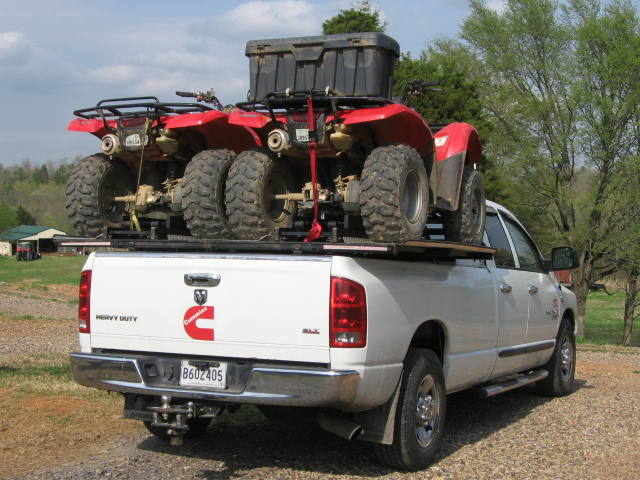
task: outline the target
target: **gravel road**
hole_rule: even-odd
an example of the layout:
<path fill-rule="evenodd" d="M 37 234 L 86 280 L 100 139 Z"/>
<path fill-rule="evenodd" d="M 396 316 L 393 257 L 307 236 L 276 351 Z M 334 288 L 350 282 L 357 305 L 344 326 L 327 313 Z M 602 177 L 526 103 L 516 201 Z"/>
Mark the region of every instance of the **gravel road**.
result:
<path fill-rule="evenodd" d="M 441 450 L 432 466 L 427 470 L 415 473 L 398 472 L 379 466 L 369 445 L 362 442 L 348 442 L 321 430 L 311 421 L 290 426 L 273 424 L 257 415 L 236 421 L 226 414 L 216 421 L 202 438 L 185 442 L 184 446 L 172 447 L 166 442 L 141 432 L 109 438 L 98 453 L 86 457 L 80 447 L 75 464 L 53 462 L 44 470 L 12 477 L 11 468 L 0 468 L 2 478 L 34 480 L 75 479 L 181 480 L 246 479 L 452 479 L 565 479 L 569 478 L 610 479 L 640 479 L 640 349 L 591 351 L 579 346 L 575 387 L 572 395 L 557 399 L 540 397 L 527 387 L 488 399 L 479 399 L 467 391 L 448 396 L 446 432 Z M 9 331 L 0 335 L 0 355 L 17 352 L 57 351 L 64 352 L 77 348 L 75 324 L 54 334 L 49 331 L 34 331 L 29 345 L 19 346 Z M 75 306 L 43 299 L 18 298 L 0 293 L 0 312 L 24 313 L 30 308 L 61 319 L 76 318 Z M 37 328 L 37 322 L 28 322 L 26 328 Z"/>

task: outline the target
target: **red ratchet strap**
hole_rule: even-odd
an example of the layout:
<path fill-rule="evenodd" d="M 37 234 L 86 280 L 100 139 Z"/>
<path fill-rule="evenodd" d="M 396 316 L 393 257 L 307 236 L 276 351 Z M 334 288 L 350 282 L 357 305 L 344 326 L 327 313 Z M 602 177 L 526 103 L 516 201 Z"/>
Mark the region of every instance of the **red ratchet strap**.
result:
<path fill-rule="evenodd" d="M 315 132 L 315 123 L 312 96 L 308 97 L 308 113 L 310 148 L 311 169 L 314 212 L 314 217 L 310 231 L 304 241 L 306 242 L 310 242 L 318 238 L 322 232 L 322 228 L 318 221 L 318 200 L 317 177 L 317 144 Z"/>

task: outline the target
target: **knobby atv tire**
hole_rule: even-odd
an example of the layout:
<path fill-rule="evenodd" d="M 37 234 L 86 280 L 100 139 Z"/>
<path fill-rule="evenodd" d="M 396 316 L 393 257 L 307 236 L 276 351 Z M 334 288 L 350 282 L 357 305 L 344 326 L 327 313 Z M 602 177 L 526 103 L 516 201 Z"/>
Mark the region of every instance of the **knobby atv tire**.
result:
<path fill-rule="evenodd" d="M 182 206 L 184 219 L 192 235 L 197 238 L 206 239 L 230 239 L 234 237 L 226 214 L 225 197 L 225 185 L 229 170 L 235 158 L 235 152 L 223 149 L 212 149 L 203 151 L 194 156 L 186 168 L 182 186 Z"/>
<path fill-rule="evenodd" d="M 289 226 L 289 216 L 293 213 L 295 205 L 294 200 L 276 200 L 274 194 L 290 194 L 295 190 L 296 182 L 290 167 L 287 163 L 273 156 L 270 152 L 260 149 L 250 149 L 239 154 L 236 160 L 232 165 L 226 183 L 226 199 L 227 215 L 233 231 L 238 238 L 245 240 L 258 240 L 274 235 L 276 227 Z"/>
<path fill-rule="evenodd" d="M 400 243 L 406 240 L 417 239 L 422 236 L 427 221 L 429 197 L 427 173 L 422 160 L 417 152 L 412 147 L 402 144 L 392 144 L 374 149 L 366 160 L 362 173 L 360 201 L 361 213 L 366 232 L 372 241 Z"/>
<path fill-rule="evenodd" d="M 445 238 L 450 241 L 478 245 L 482 243 L 484 232 L 486 206 L 485 203 L 485 191 L 482 178 L 477 171 L 470 167 L 466 167 L 463 172 L 463 176 L 460 189 L 458 205 L 458 209 L 454 211 L 446 211 L 442 212 L 443 227 Z"/>
<path fill-rule="evenodd" d="M 374 444 L 374 450 L 379 461 L 390 468 L 414 471 L 426 468 L 438 451 L 443 433 L 446 410 L 446 396 L 444 376 L 440 362 L 434 352 L 424 349 L 410 348 L 405 359 L 395 420 L 393 441 L 392 445 Z"/>
<path fill-rule="evenodd" d="M 566 396 L 572 392 L 575 374 L 576 354 L 576 346 L 573 328 L 569 321 L 564 317 L 560 324 L 553 354 L 550 359 L 544 367 L 549 373 L 548 377 L 535 383 L 536 389 L 540 394 L 548 396 L 557 397 Z"/>
<path fill-rule="evenodd" d="M 127 204 L 123 202 L 114 202 L 114 197 L 128 195 L 134 193 L 135 187 L 133 175 L 125 163 L 117 159 L 111 159 L 103 154 L 96 154 L 84 158 L 73 170 L 69 178 L 66 189 L 66 206 L 69 219 L 78 234 L 83 237 L 95 237 L 103 232 L 103 227 L 118 227 L 122 216 L 127 210 Z"/>
<path fill-rule="evenodd" d="M 187 420 L 188 431 L 184 435 L 185 438 L 195 438 L 203 435 L 213 420 L 213 418 L 203 417 L 198 417 Z M 143 421 L 144 425 L 150 433 L 157 437 L 165 439 L 169 439 L 172 437 L 167 432 L 167 427 L 152 426 L 152 422 Z"/>

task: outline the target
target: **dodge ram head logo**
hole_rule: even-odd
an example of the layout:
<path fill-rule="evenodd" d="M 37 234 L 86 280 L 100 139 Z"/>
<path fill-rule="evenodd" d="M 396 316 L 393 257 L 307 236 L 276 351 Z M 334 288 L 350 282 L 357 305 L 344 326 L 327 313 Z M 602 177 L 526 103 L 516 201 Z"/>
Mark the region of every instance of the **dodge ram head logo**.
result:
<path fill-rule="evenodd" d="M 207 297 L 208 295 L 207 290 L 195 290 L 194 293 L 194 298 L 195 302 L 199 305 L 203 305 L 207 301 Z"/>

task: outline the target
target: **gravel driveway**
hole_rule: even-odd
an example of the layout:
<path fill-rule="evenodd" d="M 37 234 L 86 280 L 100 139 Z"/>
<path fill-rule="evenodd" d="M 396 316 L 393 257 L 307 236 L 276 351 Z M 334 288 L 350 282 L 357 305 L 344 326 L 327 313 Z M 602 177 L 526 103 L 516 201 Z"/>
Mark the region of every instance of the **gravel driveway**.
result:
<path fill-rule="evenodd" d="M 236 421 L 225 413 L 200 440 L 187 440 L 183 446 L 175 447 L 143 432 L 110 438 L 99 453 L 83 458 L 82 448 L 78 448 L 76 464 L 53 463 L 45 470 L 12 477 L 11 469 L 3 466 L 0 476 L 7 479 L 127 479 L 131 480 L 228 479 L 478 479 L 640 479 L 640 349 L 591 351 L 579 346 L 575 389 L 568 397 L 553 399 L 538 396 L 528 387 L 487 399 L 479 399 L 468 391 L 448 396 L 447 417 L 443 445 L 434 463 L 429 469 L 416 473 L 398 472 L 379 466 L 368 443 L 348 442 L 323 431 L 311 421 L 288 426 L 273 424 L 260 416 L 250 416 L 245 420 Z M 0 355 L 14 352 L 67 351 L 77 348 L 76 329 L 74 324 L 52 336 L 51 332 L 35 331 L 28 346 L 16 341 L 8 331 L 0 335 Z M 63 318 L 75 318 L 75 306 L 41 299 L 31 299 L 33 309 Z M 0 293 L 0 311 L 24 312 L 30 298 L 14 299 Z"/>

